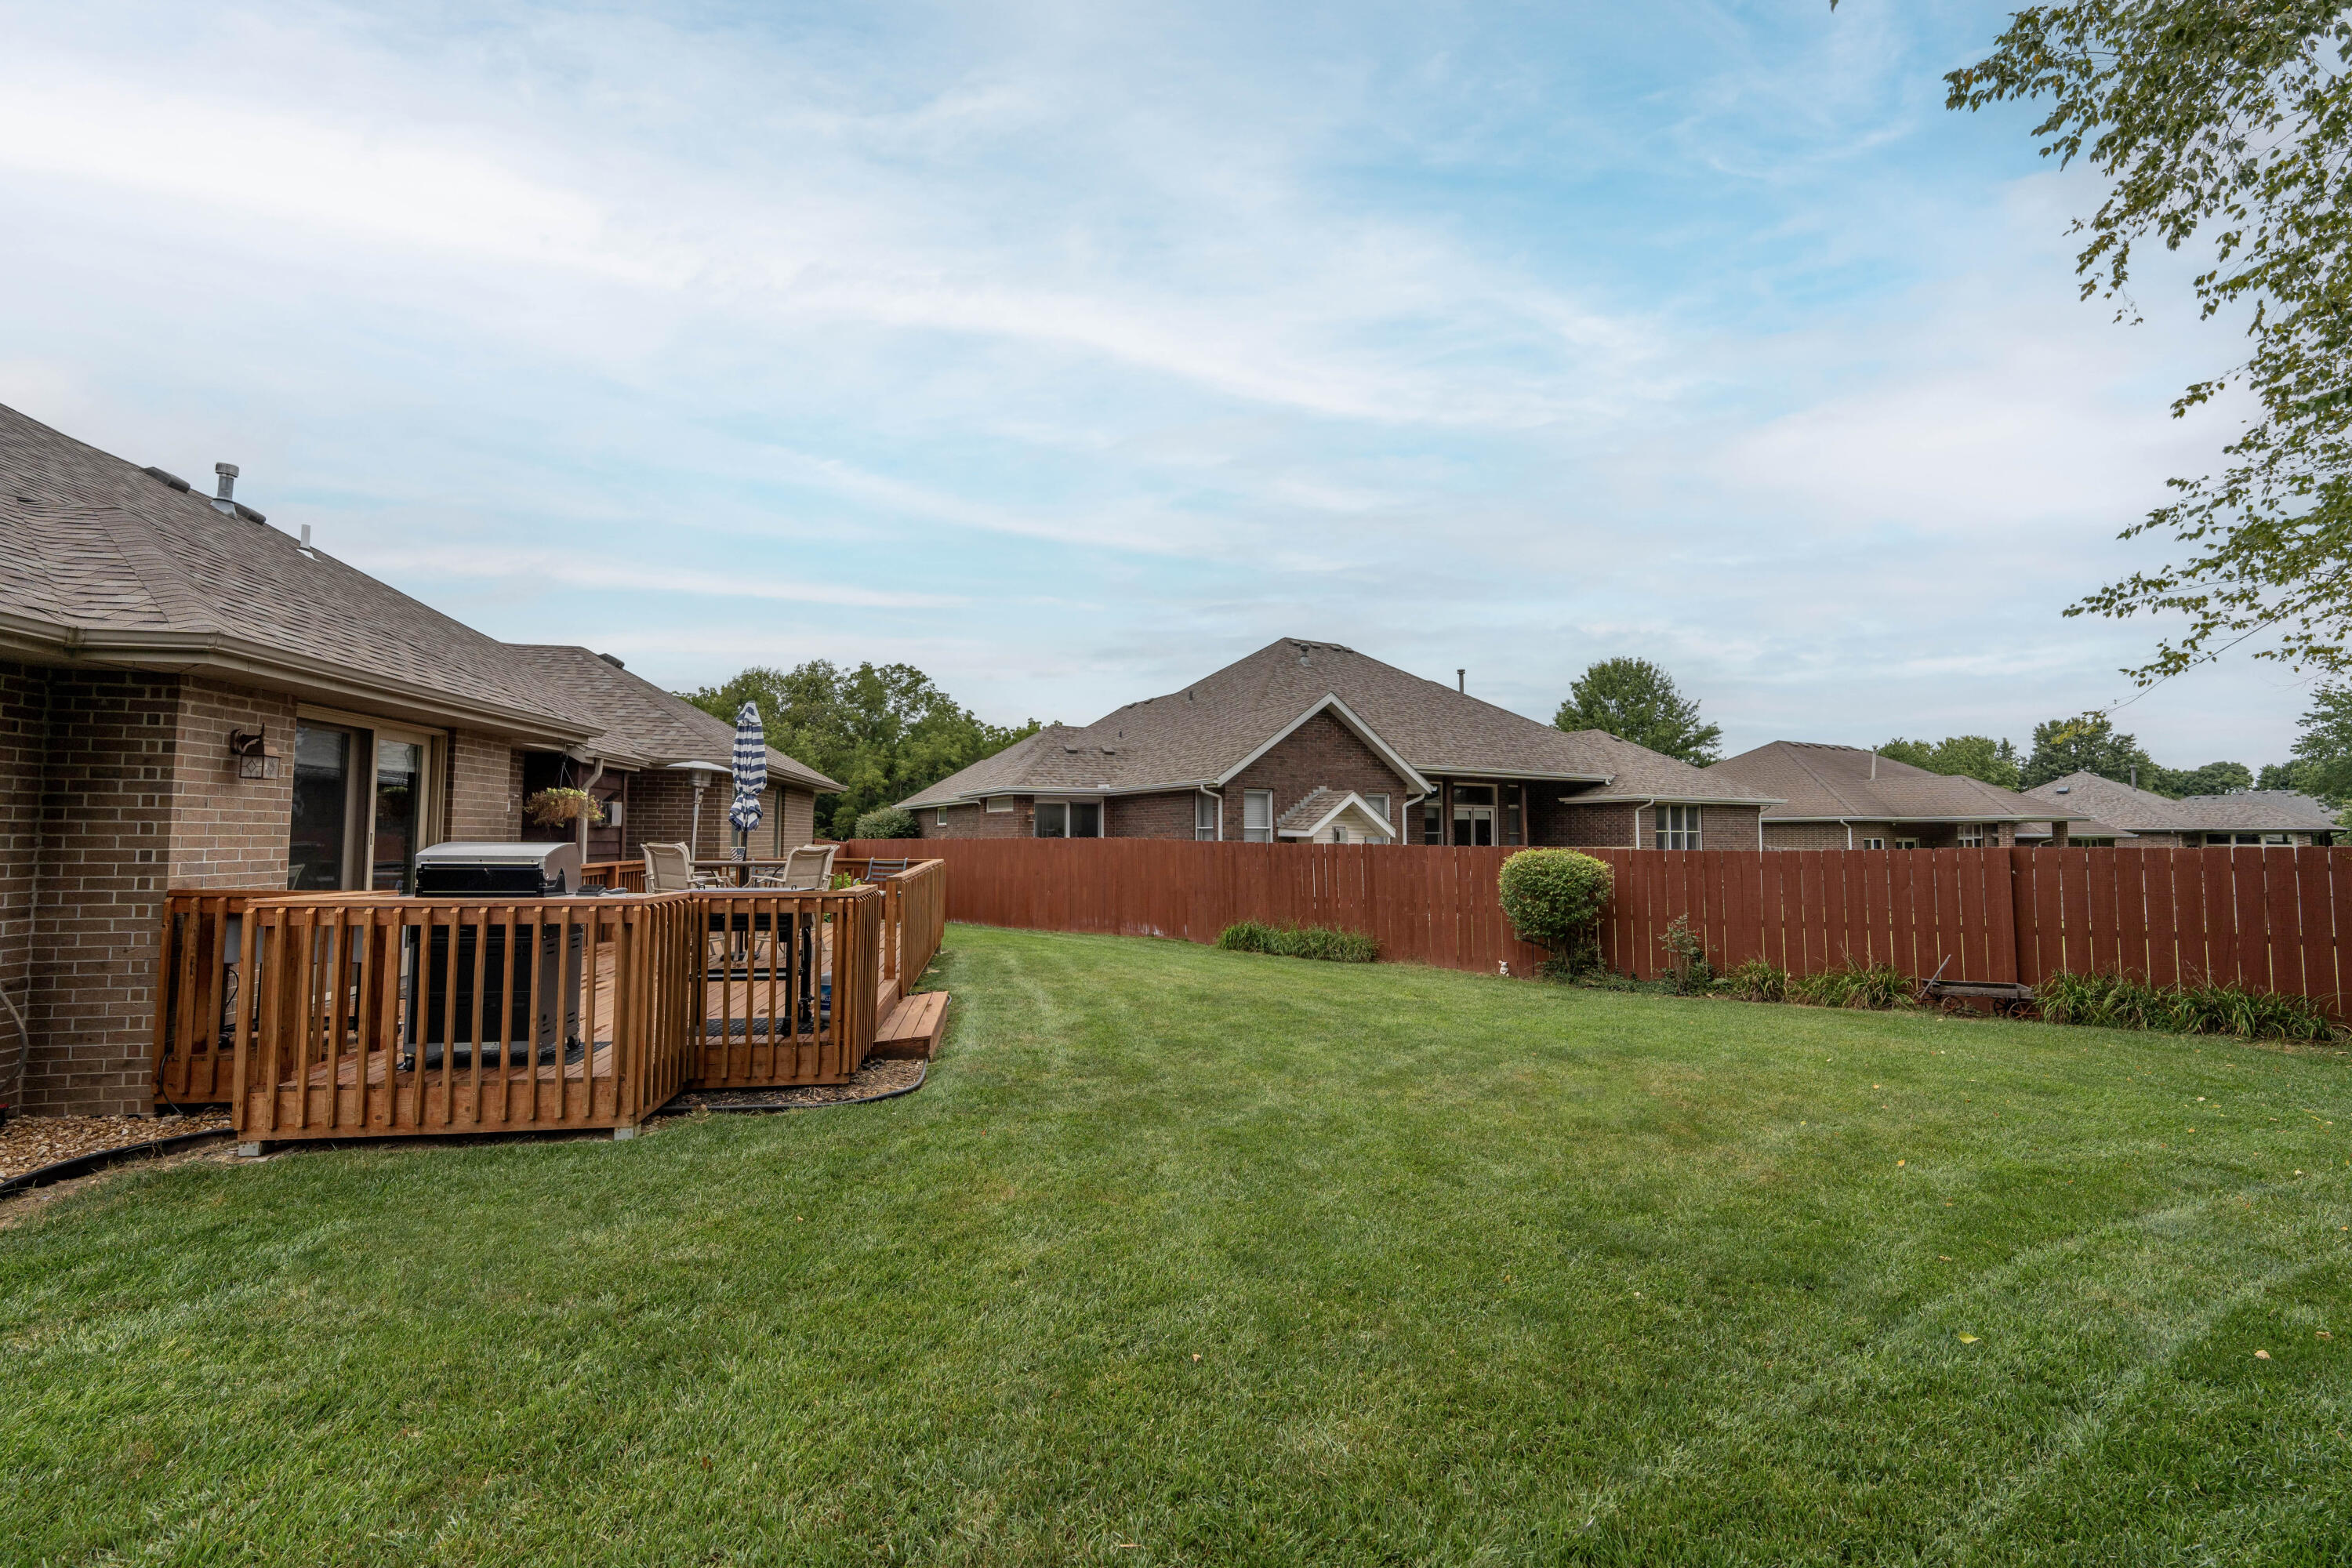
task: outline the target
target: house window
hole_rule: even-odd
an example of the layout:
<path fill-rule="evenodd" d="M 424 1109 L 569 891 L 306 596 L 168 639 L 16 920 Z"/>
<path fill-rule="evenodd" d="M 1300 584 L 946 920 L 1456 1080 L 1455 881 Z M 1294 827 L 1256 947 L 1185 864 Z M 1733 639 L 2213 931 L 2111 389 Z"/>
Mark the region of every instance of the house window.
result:
<path fill-rule="evenodd" d="M 1247 842 L 1272 842 L 1274 834 L 1273 793 L 1265 790 L 1246 790 L 1244 794 L 1244 840 Z"/>
<path fill-rule="evenodd" d="M 1042 838 L 1079 837 L 1093 838 L 1101 837 L 1101 806 L 1099 803 L 1040 801 L 1034 805 L 1034 836 Z"/>
<path fill-rule="evenodd" d="M 1496 793 L 1493 785 L 1467 785 L 1456 784 L 1452 793 L 1454 830 L 1453 842 L 1456 845 L 1484 847 L 1495 844 Z"/>
<path fill-rule="evenodd" d="M 1656 816 L 1655 847 L 1660 849 L 1696 849 L 1701 847 L 1701 808 L 1696 805 L 1660 805 L 1654 808 Z"/>
<path fill-rule="evenodd" d="M 1372 794 L 1364 797 L 1370 806 L 1384 824 L 1394 826 L 1391 813 L 1391 795 L 1387 794 Z"/>
<path fill-rule="evenodd" d="M 1882 837 L 1864 837 L 1858 842 L 1863 849 L 1877 850 L 1885 848 L 1885 840 Z"/>
<path fill-rule="evenodd" d="M 1218 837 L 1218 814 L 1220 803 L 1217 798 L 1205 794 L 1195 794 L 1194 838 L 1198 841 L 1215 841 Z"/>
<path fill-rule="evenodd" d="M 989 814 L 1009 814 L 1014 810 L 1014 799 L 1009 795 L 987 797 L 986 809 Z"/>
<path fill-rule="evenodd" d="M 948 808 L 942 805 L 937 811 L 936 819 L 936 825 L 942 827 L 947 826 L 947 814 Z"/>
<path fill-rule="evenodd" d="M 1903 850 L 1916 850 L 1919 846 L 1919 840 L 1915 837 L 1906 837 L 1895 839 L 1895 847 Z"/>
<path fill-rule="evenodd" d="M 1431 845 L 1443 845 L 1444 832 L 1442 806 L 1438 797 L 1433 795 L 1424 800 L 1421 807 L 1423 827 L 1423 843 Z"/>
<path fill-rule="evenodd" d="M 1958 841 L 1960 847 L 1983 847 L 1987 840 L 1988 824 L 1962 824 L 1958 830 Z"/>
<path fill-rule="evenodd" d="M 1504 805 L 1504 844 L 1508 845 L 1519 845 L 1523 842 L 1521 807 L 1517 800 L 1510 800 Z"/>

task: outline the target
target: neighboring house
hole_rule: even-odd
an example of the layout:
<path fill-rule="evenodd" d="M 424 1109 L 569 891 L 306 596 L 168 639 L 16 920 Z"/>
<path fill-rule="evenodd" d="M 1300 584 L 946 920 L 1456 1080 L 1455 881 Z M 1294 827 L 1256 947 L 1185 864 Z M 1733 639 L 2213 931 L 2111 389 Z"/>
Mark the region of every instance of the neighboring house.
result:
<path fill-rule="evenodd" d="M 730 778 L 709 768 L 728 769 L 732 754 L 733 725 L 626 670 L 621 659 L 576 646 L 509 645 L 551 694 L 569 707 L 593 715 L 604 727 L 581 757 L 557 752 L 528 752 L 519 785 L 526 799 L 540 789 L 561 785 L 584 788 L 605 803 L 606 824 L 589 829 L 587 851 L 590 860 L 635 858 L 644 843 L 691 842 L 696 855 L 709 858 L 729 854 L 733 837 L 726 816 L 732 798 Z M 814 796 L 842 791 L 842 784 L 772 747 L 767 752 L 769 786 L 762 795 L 762 819 L 749 846 L 754 856 L 779 857 L 815 837 Z M 524 839 L 571 837 L 565 827 L 546 828 L 525 821 Z M 705 800 L 696 810 L 696 777 L 705 782 Z"/>
<path fill-rule="evenodd" d="M 1775 849 L 1993 847 L 2014 845 L 2019 825 L 2052 817 L 2053 806 L 1967 776 L 1940 774 L 1862 749 L 1826 743 L 1775 742 L 1714 764 L 1706 771 L 1708 777 L 1782 797 L 1763 813 L 1763 846 Z"/>
<path fill-rule="evenodd" d="M 99 451 L 0 405 L 0 988 L 25 1014 L 32 1052 L 20 1063 L 16 1033 L 0 1008 L 0 1089 L 39 1111 L 140 1111 L 149 1105 L 152 982 L 162 894 L 169 888 L 404 889 L 417 848 L 443 839 L 516 840 L 530 780 L 631 769 L 638 780 L 622 828 L 604 846 L 632 853 L 647 830 L 682 838 L 691 781 L 657 772 L 678 759 L 729 760 L 728 726 L 578 649 L 516 648 L 476 631 L 268 525 L 258 511 Z M 772 752 L 778 822 L 806 823 L 824 779 Z M 722 778 L 705 814 L 703 845 L 714 853 L 730 795 Z"/>
<path fill-rule="evenodd" d="M 922 837 L 1147 837 L 1210 840 L 1753 848 L 1769 795 L 1600 731 L 1564 732 L 1332 643 L 1283 638 L 1181 690 L 1129 704 L 1088 726 L 1050 726 L 904 800 Z"/>
<path fill-rule="evenodd" d="M 2133 847 L 2211 847 L 2235 845 L 2302 846 L 2333 844 L 2336 825 L 2333 814 L 2316 799 L 2291 791 L 2257 791 L 2171 798 L 2080 770 L 2022 793 L 2042 809 L 2062 805 L 2069 813 L 2096 818 L 2096 826 L 2076 826 L 2070 837 L 2075 841 L 2107 842 Z M 2020 830 L 2021 842 L 2047 842 L 2051 837 L 2046 824 L 2030 824 Z"/>

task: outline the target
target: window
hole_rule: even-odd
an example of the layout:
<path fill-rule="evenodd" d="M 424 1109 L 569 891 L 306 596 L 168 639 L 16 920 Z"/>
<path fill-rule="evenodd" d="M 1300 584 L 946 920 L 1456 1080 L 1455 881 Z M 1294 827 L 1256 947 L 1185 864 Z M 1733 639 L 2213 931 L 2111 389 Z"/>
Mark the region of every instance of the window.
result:
<path fill-rule="evenodd" d="M 1272 843 L 1274 837 L 1273 793 L 1265 790 L 1244 790 L 1244 824 L 1243 837 L 1245 842 Z"/>
<path fill-rule="evenodd" d="M 1983 847 L 1987 842 L 1989 825 L 1979 824 L 1962 824 L 1958 830 L 1958 841 L 1960 847 Z"/>
<path fill-rule="evenodd" d="M 1504 808 L 1504 843 L 1507 845 L 1518 845 L 1522 843 L 1521 805 L 1517 800 L 1507 803 Z"/>
<path fill-rule="evenodd" d="M 1696 849 L 1701 847 L 1701 808 L 1696 805 L 1659 805 L 1654 808 L 1656 819 L 1655 847 L 1660 849 Z"/>
<path fill-rule="evenodd" d="M 1484 847 L 1495 844 L 1496 791 L 1493 785 L 1457 785 L 1452 791 L 1454 830 L 1453 842 L 1457 845 Z"/>
<path fill-rule="evenodd" d="M 350 721 L 306 713 L 296 723 L 288 887 L 296 890 L 335 889 L 406 892 L 416 850 L 437 840 L 439 777 L 445 745 L 436 733 L 376 725 L 356 714 Z"/>
<path fill-rule="evenodd" d="M 1895 848 L 1904 850 L 1916 850 L 1919 846 L 1919 841 L 1915 837 L 1906 837 L 1895 839 Z"/>
<path fill-rule="evenodd" d="M 1885 840 L 1882 837 L 1864 837 L 1859 841 L 1860 847 L 1872 850 L 1884 849 L 1885 846 Z"/>
<path fill-rule="evenodd" d="M 1204 793 L 1195 795 L 1194 837 L 1196 840 L 1213 841 L 1218 838 L 1220 800 Z"/>
<path fill-rule="evenodd" d="M 350 815 L 350 759 L 353 740 L 352 731 L 305 722 L 297 723 L 294 758 L 289 884 L 289 890 L 336 889 L 345 886 L 347 826 Z"/>
<path fill-rule="evenodd" d="M 1096 802 L 1071 802 L 1038 801 L 1034 808 L 1034 836 L 1040 838 L 1101 837 L 1101 805 Z"/>
<path fill-rule="evenodd" d="M 1384 824 L 1394 825 L 1391 811 L 1391 796 L 1387 794 L 1372 794 L 1364 797 L 1372 811 Z"/>
<path fill-rule="evenodd" d="M 942 805 L 938 810 L 936 816 L 936 826 L 943 827 L 947 826 L 947 816 L 948 807 Z"/>
<path fill-rule="evenodd" d="M 989 814 L 1008 814 L 1013 811 L 1015 803 L 1013 796 L 1006 795 L 987 797 L 986 809 Z"/>
<path fill-rule="evenodd" d="M 1441 845 L 1444 842 L 1442 807 L 1438 796 L 1433 795 L 1425 800 L 1420 807 L 1423 825 L 1423 840 L 1427 845 Z"/>

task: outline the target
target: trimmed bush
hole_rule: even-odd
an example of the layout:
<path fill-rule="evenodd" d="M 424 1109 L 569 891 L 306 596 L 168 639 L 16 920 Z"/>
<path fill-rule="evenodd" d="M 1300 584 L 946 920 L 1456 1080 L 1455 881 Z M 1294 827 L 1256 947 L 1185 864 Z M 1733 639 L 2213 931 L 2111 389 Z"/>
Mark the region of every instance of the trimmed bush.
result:
<path fill-rule="evenodd" d="M 1883 1010 L 1911 1006 L 1915 983 L 1891 964 L 1860 965 L 1850 960 L 1843 967 L 1816 974 L 1789 977 L 1786 984 L 1787 1001 L 1809 1005 Z"/>
<path fill-rule="evenodd" d="M 1242 921 L 1227 927 L 1221 933 L 1215 945 L 1223 950 L 1342 963 L 1372 963 L 1378 959 L 1378 943 L 1370 935 L 1334 928 L 1280 926 Z"/>
<path fill-rule="evenodd" d="M 2196 1035 L 2223 1035 L 2244 1038 L 2320 1042 L 2344 1037 L 2312 998 L 2299 994 L 2257 991 L 2234 984 L 2155 987 L 2126 976 L 2109 973 L 2078 973 L 2062 972 L 2050 975 L 2035 987 L 2036 1006 L 2044 1022 Z"/>
<path fill-rule="evenodd" d="M 1499 879 L 1499 901 L 1519 939 L 1552 953 L 1551 970 L 1571 973 L 1599 964 L 1597 922 L 1613 892 L 1613 874 L 1607 863 L 1576 850 L 1530 847 L 1509 856 L 1503 864 Z"/>
<path fill-rule="evenodd" d="M 852 837 L 862 839 L 888 839 L 915 837 L 918 826 L 912 814 L 895 806 L 887 806 L 868 811 L 856 818 Z"/>

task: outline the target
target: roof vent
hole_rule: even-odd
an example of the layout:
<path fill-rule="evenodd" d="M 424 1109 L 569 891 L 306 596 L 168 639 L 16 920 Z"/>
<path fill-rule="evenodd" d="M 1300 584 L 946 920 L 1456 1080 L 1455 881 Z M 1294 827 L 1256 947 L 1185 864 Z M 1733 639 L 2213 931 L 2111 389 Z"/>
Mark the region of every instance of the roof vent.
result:
<path fill-rule="evenodd" d="M 625 669 L 625 665 L 622 659 L 608 653 L 599 652 L 596 657 L 617 669 Z"/>
<path fill-rule="evenodd" d="M 234 485 L 241 471 L 236 464 L 223 462 L 214 465 L 218 479 L 216 494 L 211 503 L 217 510 L 258 524 L 267 523 L 266 516 L 233 499 Z"/>
<path fill-rule="evenodd" d="M 1457 668 L 1457 693 L 1466 694 L 1466 668 Z"/>
<path fill-rule="evenodd" d="M 142 469 L 143 472 L 174 490 L 183 493 L 189 493 L 192 488 L 188 481 L 158 467 L 149 466 Z"/>
<path fill-rule="evenodd" d="M 2053 793 L 2059 795 L 2065 795 L 2071 793 L 2071 785 L 2059 784 Z"/>

